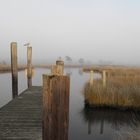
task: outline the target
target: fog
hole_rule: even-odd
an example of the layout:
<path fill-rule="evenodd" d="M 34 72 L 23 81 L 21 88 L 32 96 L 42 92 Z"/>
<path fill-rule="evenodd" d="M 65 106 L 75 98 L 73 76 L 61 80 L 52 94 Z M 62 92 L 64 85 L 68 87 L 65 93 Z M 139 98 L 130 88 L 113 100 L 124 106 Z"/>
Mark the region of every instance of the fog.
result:
<path fill-rule="evenodd" d="M 24 43 L 31 42 L 33 49 L 33 56 L 34 62 L 46 63 L 50 61 L 53 61 L 59 57 L 65 58 L 65 56 L 70 56 L 76 62 L 79 58 L 83 58 L 86 60 L 94 63 L 103 62 L 107 62 L 115 64 L 121 64 L 140 65 L 140 59 L 139 61 L 140 53 L 140 0 L 66 0 L 68 1 L 60 0 L 0 0 L 0 60 L 10 60 L 10 42 L 15 41 L 18 43 L 18 52 L 20 60 L 25 60 L 26 56 L 26 47 L 23 46 Z"/>

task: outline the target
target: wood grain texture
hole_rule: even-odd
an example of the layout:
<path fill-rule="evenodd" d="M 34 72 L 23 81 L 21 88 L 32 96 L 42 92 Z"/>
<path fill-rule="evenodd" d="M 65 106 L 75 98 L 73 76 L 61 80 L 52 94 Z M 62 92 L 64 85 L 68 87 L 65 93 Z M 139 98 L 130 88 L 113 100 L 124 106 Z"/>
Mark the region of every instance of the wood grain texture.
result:
<path fill-rule="evenodd" d="M 68 76 L 51 76 L 43 75 L 43 140 L 68 140 L 68 132 L 69 114 L 69 96 L 70 80 Z"/>
<path fill-rule="evenodd" d="M 33 87 L 29 89 L 20 94 L 20 95 L 6 105 L 0 109 L 0 140 L 42 140 L 42 88 L 40 87 Z"/>

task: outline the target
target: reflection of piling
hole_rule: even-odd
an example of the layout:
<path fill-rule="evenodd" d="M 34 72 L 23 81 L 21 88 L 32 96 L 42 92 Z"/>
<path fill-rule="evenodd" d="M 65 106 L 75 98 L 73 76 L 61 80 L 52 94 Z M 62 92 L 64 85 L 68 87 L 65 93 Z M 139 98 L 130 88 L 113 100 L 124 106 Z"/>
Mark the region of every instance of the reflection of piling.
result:
<path fill-rule="evenodd" d="M 16 42 L 12 42 L 11 45 L 11 65 L 12 79 L 12 95 L 14 99 L 18 94 L 18 70 L 17 55 L 17 43 Z"/>
<path fill-rule="evenodd" d="M 56 65 L 53 65 L 51 70 L 51 74 L 54 75 L 63 75 L 64 73 L 64 61 L 60 60 L 57 60 L 56 63 Z"/>
<path fill-rule="evenodd" d="M 104 126 L 104 119 L 101 120 L 101 121 L 100 134 L 103 134 Z"/>
<path fill-rule="evenodd" d="M 28 84 L 28 88 L 30 88 L 32 85 L 32 47 L 27 47 L 27 78 L 28 82 L 27 80 Z"/>
<path fill-rule="evenodd" d="M 68 125 L 69 107 L 69 94 L 70 80 L 68 76 L 51 76 L 43 75 L 43 140 L 68 140 Z"/>
<path fill-rule="evenodd" d="M 94 79 L 93 74 L 94 74 L 93 70 L 91 71 L 90 72 L 90 85 L 93 85 L 93 81 Z"/>
<path fill-rule="evenodd" d="M 91 132 L 91 123 L 89 119 L 88 124 L 88 133 L 90 136 Z"/>
<path fill-rule="evenodd" d="M 106 72 L 107 71 L 103 70 L 102 75 L 103 86 L 105 89 L 106 85 Z"/>

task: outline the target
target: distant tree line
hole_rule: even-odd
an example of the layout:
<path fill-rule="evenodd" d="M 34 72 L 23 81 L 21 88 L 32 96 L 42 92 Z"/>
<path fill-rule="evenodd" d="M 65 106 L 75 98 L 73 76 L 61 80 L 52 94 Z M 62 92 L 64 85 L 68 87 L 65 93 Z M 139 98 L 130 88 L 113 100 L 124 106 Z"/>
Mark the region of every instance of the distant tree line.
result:
<path fill-rule="evenodd" d="M 70 56 L 65 56 L 66 63 L 67 62 L 70 64 L 72 64 L 73 60 Z M 83 65 L 85 62 L 86 61 L 82 58 L 79 58 L 78 63 L 81 65 Z"/>

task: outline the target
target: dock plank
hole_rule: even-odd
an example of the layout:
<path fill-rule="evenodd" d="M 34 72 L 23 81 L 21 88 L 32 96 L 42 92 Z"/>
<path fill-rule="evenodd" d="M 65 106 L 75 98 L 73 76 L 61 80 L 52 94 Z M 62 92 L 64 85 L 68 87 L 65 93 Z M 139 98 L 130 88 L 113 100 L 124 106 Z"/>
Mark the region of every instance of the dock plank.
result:
<path fill-rule="evenodd" d="M 31 87 L 31 88 L 25 91 L 16 98 L 0 109 L 0 140 L 42 140 L 42 88 L 40 87 Z"/>

